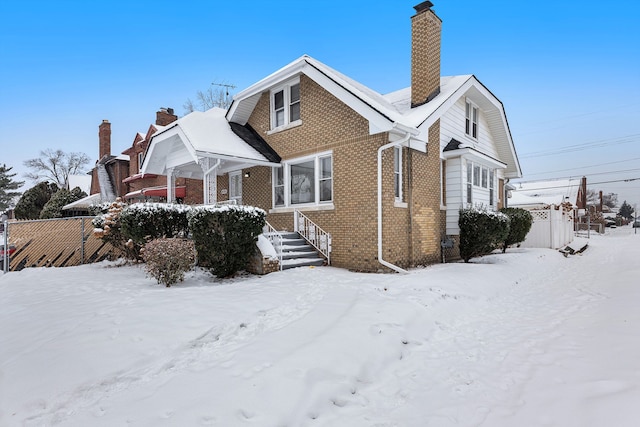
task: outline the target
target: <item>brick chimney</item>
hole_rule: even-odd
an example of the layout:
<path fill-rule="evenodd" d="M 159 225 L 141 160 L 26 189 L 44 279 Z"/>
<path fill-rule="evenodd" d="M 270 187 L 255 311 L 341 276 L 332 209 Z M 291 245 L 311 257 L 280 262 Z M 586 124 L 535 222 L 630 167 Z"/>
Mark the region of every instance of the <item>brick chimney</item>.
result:
<path fill-rule="evenodd" d="M 177 120 L 179 118 L 174 114 L 174 110 L 171 108 L 160 108 L 156 115 L 156 125 L 165 126 Z"/>
<path fill-rule="evenodd" d="M 111 123 L 107 120 L 103 120 L 99 127 L 99 159 L 101 159 L 105 156 L 111 156 Z"/>
<path fill-rule="evenodd" d="M 416 13 L 412 18 L 412 45 L 411 68 L 411 105 L 415 107 L 427 103 L 440 93 L 440 68 L 441 34 L 442 20 L 430 9 L 434 4 L 430 1 L 425 1 L 414 7 Z"/>

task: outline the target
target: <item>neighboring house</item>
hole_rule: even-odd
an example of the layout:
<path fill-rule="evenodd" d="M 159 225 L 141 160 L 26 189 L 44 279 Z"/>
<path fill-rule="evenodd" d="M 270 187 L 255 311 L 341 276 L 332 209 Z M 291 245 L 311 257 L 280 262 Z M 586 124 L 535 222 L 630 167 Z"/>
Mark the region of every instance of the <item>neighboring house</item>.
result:
<path fill-rule="evenodd" d="M 558 206 L 570 204 L 577 214 L 578 210 L 585 208 L 586 198 L 586 178 L 575 178 L 540 181 L 533 181 L 512 183 L 514 188 L 511 192 L 511 197 L 509 200 L 509 206 L 529 209 L 534 208 L 543 208 L 549 206 Z"/>
<path fill-rule="evenodd" d="M 265 209 L 270 223 L 279 230 L 294 230 L 294 211 L 299 210 L 332 236 L 331 264 L 360 271 L 394 270 L 437 262 L 443 257 L 441 243 L 446 236 L 453 236 L 457 246 L 459 209 L 477 205 L 494 210 L 505 205 L 505 184 L 511 179 L 522 177 L 520 167 L 502 103 L 473 75 L 440 77 L 440 48 L 441 22 L 428 0 L 417 6 L 412 21 L 411 87 L 385 95 L 381 95 L 309 56 L 303 56 L 237 94 L 222 121 L 218 110 L 186 116 L 152 137 L 141 172 L 168 176 L 169 200 L 174 199 L 175 176 L 204 179 L 203 203 L 233 199 Z M 213 121 L 207 131 L 202 128 L 208 120 Z"/>
<path fill-rule="evenodd" d="M 574 237 L 575 224 L 580 221 L 585 212 L 586 198 L 586 177 L 579 179 L 568 179 L 514 183 L 509 202 L 509 206 L 527 209 L 532 215 L 534 221 L 531 229 L 521 247 L 528 247 L 558 249 L 562 248 L 573 241 Z"/>
<path fill-rule="evenodd" d="M 167 201 L 167 177 L 155 174 L 141 174 L 142 164 L 152 136 L 162 132 L 178 119 L 172 108 L 161 108 L 156 114 L 156 122 L 150 126 L 145 134 L 137 133 L 133 141 L 132 146 L 122 153 L 130 157 L 129 174 L 122 182 L 127 185 L 127 192 L 124 196 L 125 200 L 129 202 L 152 201 Z M 202 182 L 181 178 L 176 183 L 174 197 L 178 202 L 195 203 L 202 203 Z M 187 184 L 192 188 L 188 196 L 186 192 Z"/>

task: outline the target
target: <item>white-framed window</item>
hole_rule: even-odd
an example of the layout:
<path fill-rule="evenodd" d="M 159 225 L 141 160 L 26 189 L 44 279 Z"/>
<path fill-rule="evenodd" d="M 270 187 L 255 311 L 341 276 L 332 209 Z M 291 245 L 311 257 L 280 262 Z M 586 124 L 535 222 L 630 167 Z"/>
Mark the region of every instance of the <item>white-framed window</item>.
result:
<path fill-rule="evenodd" d="M 239 171 L 229 172 L 229 200 L 235 200 L 237 204 L 242 204 L 242 172 L 240 169 Z"/>
<path fill-rule="evenodd" d="M 402 169 L 402 147 L 398 146 L 395 146 L 393 151 L 394 155 L 394 194 L 396 201 L 403 201 L 402 186 L 403 182 Z"/>
<path fill-rule="evenodd" d="M 275 207 L 281 206 L 285 206 L 285 197 L 284 199 L 285 192 L 284 169 L 283 167 L 274 167 L 273 170 L 273 203 Z"/>
<path fill-rule="evenodd" d="M 140 172 L 143 164 L 144 156 L 144 152 L 139 152 L 138 155 L 138 169 Z"/>
<path fill-rule="evenodd" d="M 471 205 L 473 201 L 473 197 L 472 178 L 473 165 L 471 162 L 467 162 L 467 203 Z"/>
<path fill-rule="evenodd" d="M 467 195 L 466 200 L 468 205 L 479 201 L 483 204 L 495 207 L 497 205 L 497 201 L 495 192 L 496 184 L 497 171 L 489 166 L 468 160 L 466 162 L 467 177 L 466 181 L 467 187 Z"/>
<path fill-rule="evenodd" d="M 273 207 L 285 207 L 303 205 L 319 205 L 333 202 L 333 164 L 331 151 L 316 155 L 283 162 L 282 166 L 273 168 Z"/>
<path fill-rule="evenodd" d="M 495 192 L 494 188 L 495 186 L 494 180 L 495 178 L 495 174 L 493 170 L 490 170 L 489 173 L 489 203 L 492 207 L 496 205 Z"/>
<path fill-rule="evenodd" d="M 465 134 L 470 137 L 476 139 L 478 138 L 478 130 L 479 110 L 477 106 L 469 100 L 466 100 L 465 109 Z"/>
<path fill-rule="evenodd" d="M 300 84 L 299 79 L 296 79 L 276 88 L 271 91 L 271 129 L 274 130 L 300 121 Z"/>

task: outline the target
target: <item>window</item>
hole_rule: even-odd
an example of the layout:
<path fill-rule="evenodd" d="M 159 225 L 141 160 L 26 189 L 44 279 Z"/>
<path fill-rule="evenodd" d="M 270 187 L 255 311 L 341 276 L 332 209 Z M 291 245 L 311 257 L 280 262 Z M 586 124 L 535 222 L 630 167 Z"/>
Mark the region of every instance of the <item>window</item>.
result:
<path fill-rule="evenodd" d="M 274 168 L 273 178 L 274 198 L 274 206 L 284 206 L 285 202 L 284 197 L 284 171 L 283 167 Z"/>
<path fill-rule="evenodd" d="M 140 152 L 139 154 L 138 152 L 138 170 L 140 171 L 142 167 L 144 158 L 144 152 Z"/>
<path fill-rule="evenodd" d="M 488 169 L 484 167 L 482 168 L 481 183 L 482 188 L 487 188 L 488 186 Z"/>
<path fill-rule="evenodd" d="M 467 100 L 465 110 L 465 134 L 477 140 L 478 134 L 478 107 L 474 104 L 471 101 Z"/>
<path fill-rule="evenodd" d="M 473 164 L 473 185 L 476 186 L 480 186 L 480 175 L 481 167 L 478 165 Z"/>
<path fill-rule="evenodd" d="M 290 165 L 290 197 L 291 204 L 297 204 L 310 203 L 315 201 L 315 187 L 314 183 L 315 179 L 315 161 L 311 160 L 303 163 L 293 164 Z"/>
<path fill-rule="evenodd" d="M 495 201 L 494 180 L 494 171 L 490 169 L 489 176 L 489 181 L 490 199 L 489 203 L 491 206 L 495 206 Z"/>
<path fill-rule="evenodd" d="M 320 195 L 320 202 L 327 202 L 332 200 L 332 186 L 333 182 L 332 177 L 332 159 L 330 156 L 326 156 L 319 159 L 320 169 L 319 179 Z"/>
<path fill-rule="evenodd" d="M 471 162 L 467 162 L 467 203 L 470 204 L 472 203 L 472 172 L 473 166 Z"/>
<path fill-rule="evenodd" d="M 242 204 L 242 171 L 229 172 L 229 200 L 235 200 L 237 204 Z"/>
<path fill-rule="evenodd" d="M 402 148 L 398 146 L 394 146 L 394 191 L 395 199 L 402 202 Z"/>
<path fill-rule="evenodd" d="M 280 87 L 272 91 L 271 100 L 271 126 L 273 130 L 296 122 L 300 120 L 300 85 L 299 81 L 293 81 L 283 87 Z"/>
<path fill-rule="evenodd" d="M 274 207 L 281 207 L 310 204 L 321 204 L 333 201 L 333 187 L 332 154 L 322 154 L 317 156 L 294 160 L 284 163 L 282 167 L 273 168 L 273 201 Z"/>

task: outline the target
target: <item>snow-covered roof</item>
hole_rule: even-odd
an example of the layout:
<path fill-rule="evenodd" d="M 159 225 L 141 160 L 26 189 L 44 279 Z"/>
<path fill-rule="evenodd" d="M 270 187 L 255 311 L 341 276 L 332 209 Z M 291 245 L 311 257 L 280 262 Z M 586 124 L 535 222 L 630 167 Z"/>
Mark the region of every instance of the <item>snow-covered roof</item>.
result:
<path fill-rule="evenodd" d="M 553 205 L 557 206 L 565 202 L 569 202 L 576 205 L 581 179 L 572 179 L 541 181 L 519 182 L 513 183 L 516 189 L 512 192 L 508 204 L 514 207 L 520 206 Z"/>
<path fill-rule="evenodd" d="M 100 193 L 96 193 L 88 196 L 66 205 L 61 208 L 64 210 L 81 209 L 85 209 L 91 206 L 97 205 L 101 203 L 101 197 Z"/>
<path fill-rule="evenodd" d="M 517 178 L 522 175 L 502 103 L 483 85 L 472 75 L 441 77 L 440 93 L 433 99 L 427 103 L 411 109 L 411 88 L 406 88 L 386 95 L 382 95 L 307 55 L 304 55 L 284 67 L 235 95 L 227 115 L 229 121 L 245 125 L 262 94 L 270 89 L 302 74 L 306 75 L 335 96 L 363 117 L 369 121 L 370 134 L 385 132 L 396 133 L 398 128 L 404 131 L 413 129 L 412 146 L 425 145 L 428 140 L 428 129 L 433 124 L 462 97 L 469 97 L 483 109 L 492 135 L 495 141 L 500 158 L 507 165 L 505 176 L 509 178 Z"/>
<path fill-rule="evenodd" d="M 166 170 L 171 167 L 177 167 L 184 173 L 192 172 L 194 177 L 201 177 L 202 170 L 198 163 L 199 159 L 205 157 L 226 160 L 228 168 L 233 164 L 270 165 L 274 163 L 246 142 L 234 132 L 225 117 L 226 110 L 219 108 L 213 108 L 204 112 L 195 111 L 168 125 L 161 131 L 156 132 L 151 139 L 147 154 L 140 173 L 166 174 Z"/>

